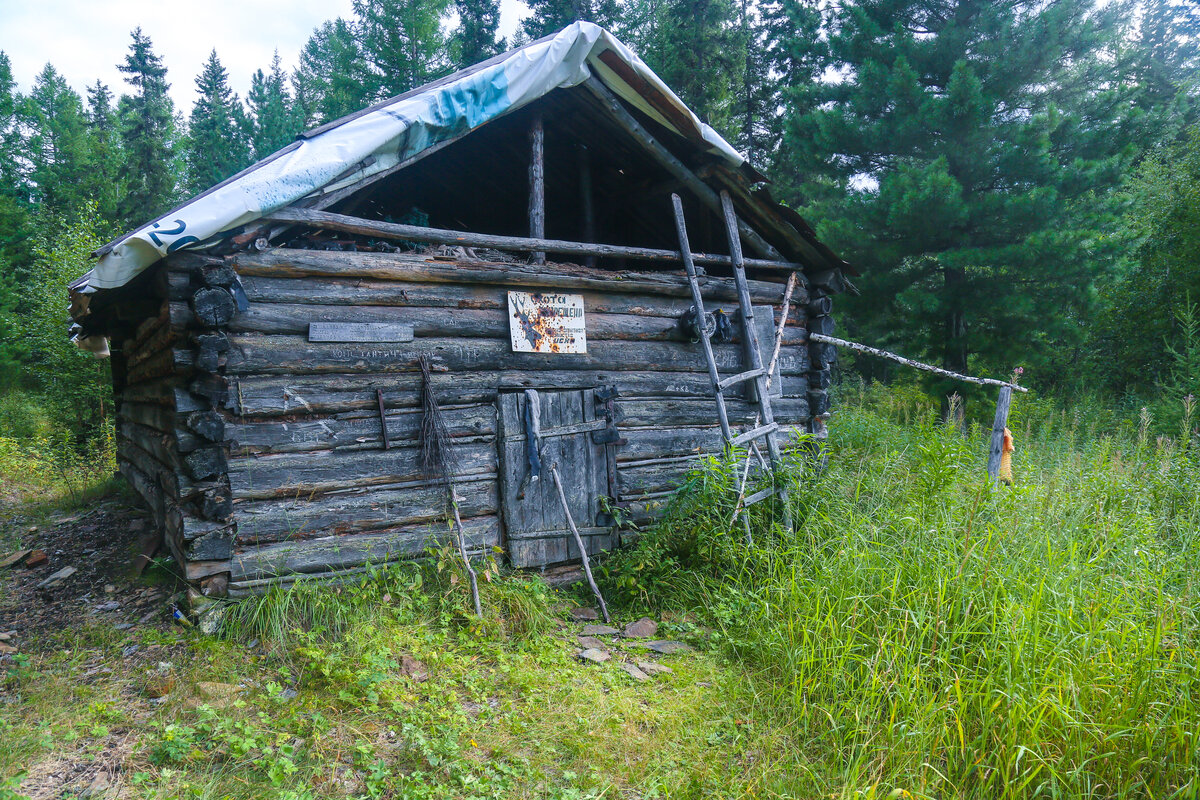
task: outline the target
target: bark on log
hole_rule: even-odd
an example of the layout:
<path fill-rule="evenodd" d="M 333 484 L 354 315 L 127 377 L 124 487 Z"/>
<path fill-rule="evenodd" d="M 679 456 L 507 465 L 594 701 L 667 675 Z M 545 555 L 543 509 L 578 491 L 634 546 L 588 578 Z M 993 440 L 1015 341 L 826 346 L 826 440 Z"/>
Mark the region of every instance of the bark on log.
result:
<path fill-rule="evenodd" d="M 447 542 L 448 530 L 444 523 L 399 526 L 383 531 L 267 545 L 244 549 L 234 556 L 231 571 L 232 581 L 240 581 L 286 575 L 291 573 L 324 572 L 333 569 L 346 569 L 369 563 L 377 565 L 421 555 L 429 544 Z M 499 519 L 493 515 L 462 520 L 467 548 L 477 552 L 495 546 L 499 541 Z"/>
<path fill-rule="evenodd" d="M 548 264 L 542 267 L 511 263 L 436 260 L 429 256 L 413 253 L 348 253 L 280 248 L 266 253 L 237 255 L 235 265 L 239 275 L 272 278 L 295 277 L 328 277 L 359 278 L 418 283 L 490 284 L 500 287 L 521 286 L 645 294 L 690 297 L 690 289 L 683 273 L 593 269 L 572 264 Z M 736 287 L 732 279 L 702 275 L 700 282 L 707 299 L 737 300 Z M 782 290 L 782 282 L 756 280 L 747 282 L 753 298 L 776 302 Z M 708 257 L 729 265 L 729 256 Z"/>

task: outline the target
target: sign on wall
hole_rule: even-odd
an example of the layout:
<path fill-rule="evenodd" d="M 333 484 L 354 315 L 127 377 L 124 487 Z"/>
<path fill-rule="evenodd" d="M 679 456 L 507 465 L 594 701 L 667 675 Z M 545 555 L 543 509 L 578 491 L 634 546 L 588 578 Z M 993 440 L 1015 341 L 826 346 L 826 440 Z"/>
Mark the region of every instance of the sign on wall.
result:
<path fill-rule="evenodd" d="M 514 352 L 558 353 L 586 353 L 586 330 L 583 299 L 581 295 L 554 293 L 537 293 L 510 291 L 508 297 L 511 345 Z"/>
<path fill-rule="evenodd" d="M 308 341 L 313 342 L 409 342 L 414 340 L 414 330 L 412 325 L 400 323 L 362 323 L 340 322 L 310 322 Z"/>

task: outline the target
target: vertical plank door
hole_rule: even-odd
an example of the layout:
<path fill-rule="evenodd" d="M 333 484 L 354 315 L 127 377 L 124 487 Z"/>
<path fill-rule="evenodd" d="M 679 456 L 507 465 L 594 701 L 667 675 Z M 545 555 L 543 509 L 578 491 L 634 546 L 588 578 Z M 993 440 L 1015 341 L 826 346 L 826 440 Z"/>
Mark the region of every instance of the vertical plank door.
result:
<path fill-rule="evenodd" d="M 526 442 L 525 410 L 529 400 L 524 392 L 501 393 L 498 398 L 501 427 L 500 452 L 502 507 L 510 565 L 521 568 L 548 566 L 576 560 L 580 557 L 549 470 L 556 463 L 571 512 L 590 555 L 612 548 L 616 542 L 613 528 L 596 524 L 601 518 L 600 498 L 609 493 L 604 446 L 593 443 L 592 432 L 598 427 L 593 390 L 539 390 L 541 475 L 535 481 L 531 475 Z"/>

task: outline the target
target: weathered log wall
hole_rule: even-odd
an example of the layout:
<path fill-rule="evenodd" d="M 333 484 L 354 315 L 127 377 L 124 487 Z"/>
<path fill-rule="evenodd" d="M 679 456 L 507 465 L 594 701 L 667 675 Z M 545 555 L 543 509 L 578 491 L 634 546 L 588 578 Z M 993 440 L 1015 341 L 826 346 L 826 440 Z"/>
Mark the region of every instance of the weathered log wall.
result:
<path fill-rule="evenodd" d="M 420 379 L 416 359 L 427 355 L 433 363 L 433 388 L 445 411 L 460 468 L 460 508 L 470 548 L 481 551 L 503 542 L 498 494 L 497 395 L 501 390 L 618 387 L 617 426 L 626 443 L 612 448 L 613 495 L 641 514 L 674 486 L 701 452 L 720 449 L 720 434 L 701 348 L 683 338 L 676 321 L 692 304 L 682 274 L 616 272 L 553 264 L 542 267 L 437 259 L 419 255 L 278 250 L 229 258 L 251 304 L 208 333 L 221 338 L 203 343 L 194 331 L 185 335 L 190 347 L 175 347 L 145 357 L 174 378 L 170 381 L 129 387 L 127 398 L 158 409 L 154 431 L 172 433 L 185 469 L 188 447 L 213 451 L 179 420 L 220 407 L 225 446 L 210 478 L 227 486 L 237 527 L 227 563 L 234 593 L 257 590 L 294 572 L 320 573 L 413 554 L 446 534 L 444 491 L 423 479 L 419 463 Z M 577 355 L 513 353 L 509 341 L 506 292 L 511 289 L 555 289 L 584 295 L 589 352 Z M 806 328 L 809 296 L 800 288 L 779 361 L 783 396 L 775 400 L 776 418 L 797 430 L 808 430 L 812 366 Z M 197 299 L 205 275 L 218 267 L 175 256 L 163 316 L 180 332 L 211 323 L 212 298 Z M 413 341 L 391 343 L 309 343 L 309 322 L 400 322 L 413 326 Z M 705 296 L 736 319 L 736 296 L 732 280 L 706 277 Z M 753 303 L 777 309 L 785 288 L 781 282 L 751 281 Z M 722 373 L 744 370 L 742 343 L 736 340 L 715 348 Z M 753 405 L 732 399 L 730 421 L 752 423 Z M 382 392 L 385 420 L 381 423 L 376 391 Z M 391 447 L 384 449 L 383 424 Z"/>

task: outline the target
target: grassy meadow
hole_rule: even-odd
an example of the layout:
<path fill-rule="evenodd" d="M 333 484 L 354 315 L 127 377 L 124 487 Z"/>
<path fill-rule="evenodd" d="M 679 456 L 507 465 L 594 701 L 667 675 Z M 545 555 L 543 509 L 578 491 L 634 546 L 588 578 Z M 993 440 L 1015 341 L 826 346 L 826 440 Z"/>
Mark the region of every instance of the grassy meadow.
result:
<path fill-rule="evenodd" d="M 577 590 L 550 590 L 536 576 L 490 573 L 483 585 L 485 620 L 472 619 L 466 588 L 447 556 L 387 569 L 337 590 L 292 589 L 230 607 L 222 637 L 87 623 L 69 627 L 43 647 L 8 661 L 0 713 L 0 797 L 73 797 L 83 788 L 44 789 L 45 777 L 64 764 L 112 764 L 111 796 L 142 798 L 494 797 L 565 798 L 1197 797 L 1200 793 L 1200 631 L 1195 580 L 1200 571 L 1200 453 L 1191 440 L 1190 408 L 1176 435 L 1163 435 L 1149 416 L 1126 418 L 1090 401 L 1068 406 L 1022 395 L 1013 404 L 1016 483 L 993 487 L 984 473 L 987 433 L 977 425 L 966 434 L 940 423 L 935 402 L 912 389 L 843 391 L 819 470 L 798 452 L 791 470 L 796 533 L 783 532 L 764 503 L 755 507 L 754 543 L 747 547 L 733 521 L 734 469 L 715 460 L 698 467 L 662 522 L 601 564 L 597 574 L 619 620 L 655 615 L 664 635 L 690 642 L 697 651 L 662 659 L 674 672 L 640 684 L 616 667 L 628 645 L 615 644 L 612 663 L 580 665 L 567 609 L 589 599 Z"/>

